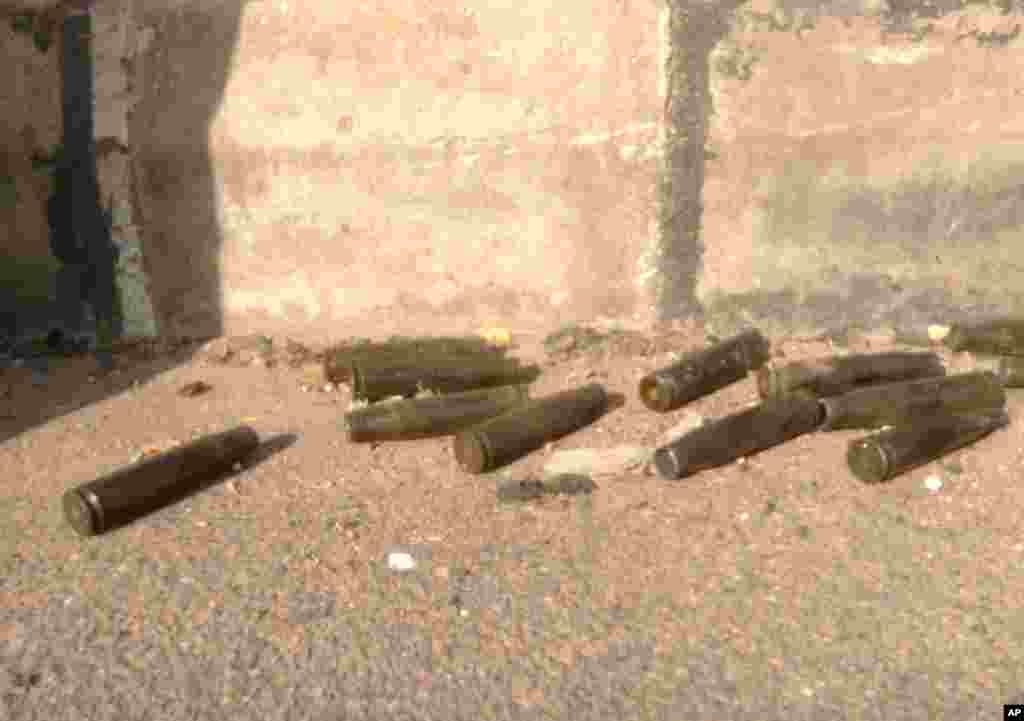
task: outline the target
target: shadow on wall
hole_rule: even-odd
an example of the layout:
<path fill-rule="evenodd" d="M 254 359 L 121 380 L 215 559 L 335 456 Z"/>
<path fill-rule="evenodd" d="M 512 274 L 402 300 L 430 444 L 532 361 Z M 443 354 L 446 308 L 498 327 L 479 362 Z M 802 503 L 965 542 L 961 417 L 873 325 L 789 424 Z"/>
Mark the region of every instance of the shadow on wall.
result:
<path fill-rule="evenodd" d="M 219 259 L 222 238 L 218 220 L 214 173 L 208 141 L 208 129 L 221 102 L 236 45 L 243 8 L 243 2 L 160 2 L 145 0 L 135 8 L 134 22 L 155 32 L 147 53 L 125 61 L 140 98 L 129 121 L 133 202 L 150 294 L 160 335 L 168 339 L 203 338 L 219 335 L 222 329 L 221 286 Z M 145 353 L 115 355 L 118 372 L 89 384 L 86 377 L 97 372 L 94 358 L 69 356 L 39 339 L 24 344 L 13 359 L 9 348 L 0 361 L 0 442 L 72 410 L 99 401 L 188 360 L 191 354 L 186 348 L 157 359 Z"/>
<path fill-rule="evenodd" d="M 208 141 L 209 127 L 221 103 L 236 45 L 244 2 L 234 2 L 148 3 L 140 10 L 137 21 L 156 32 L 149 53 L 141 59 L 136 78 L 141 96 L 130 122 L 129 133 L 133 151 L 133 176 L 151 297 L 162 335 L 176 337 L 206 337 L 219 335 L 222 329 L 221 286 L 219 259 L 222 237 L 218 219 L 215 178 Z"/>

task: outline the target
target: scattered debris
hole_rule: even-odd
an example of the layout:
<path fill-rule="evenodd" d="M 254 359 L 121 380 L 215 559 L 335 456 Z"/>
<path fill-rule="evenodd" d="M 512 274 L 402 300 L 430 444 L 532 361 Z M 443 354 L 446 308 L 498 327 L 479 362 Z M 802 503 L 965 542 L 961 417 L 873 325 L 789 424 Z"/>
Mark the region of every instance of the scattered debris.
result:
<path fill-rule="evenodd" d="M 390 552 L 387 558 L 388 567 L 393 570 L 403 572 L 415 569 L 417 565 L 415 560 L 409 553 L 403 552 Z"/>
<path fill-rule="evenodd" d="M 533 500 L 548 495 L 572 495 L 589 494 L 598 488 L 593 480 L 587 476 L 578 474 L 563 474 L 543 479 L 528 479 L 508 481 L 499 485 L 497 491 L 498 500 L 504 502 L 517 502 Z"/>
<path fill-rule="evenodd" d="M 483 340 L 497 348 L 504 348 L 511 347 L 512 343 L 512 338 L 510 333 L 507 329 L 496 327 L 489 327 L 479 330 L 478 334 Z"/>
<path fill-rule="evenodd" d="M 942 488 L 943 484 L 942 480 L 936 475 L 931 475 L 924 480 L 924 485 L 930 492 L 937 492 Z"/>
<path fill-rule="evenodd" d="M 549 459 L 541 472 L 544 480 L 567 475 L 598 477 L 618 476 L 640 468 L 653 458 L 653 449 L 637 446 L 626 445 L 607 449 L 581 449 L 557 451 Z"/>
<path fill-rule="evenodd" d="M 280 360 L 286 365 L 291 368 L 297 368 L 308 362 L 314 358 L 314 353 L 308 347 L 290 338 L 285 340 L 281 352 Z"/>
<path fill-rule="evenodd" d="M 198 381 L 191 382 L 181 387 L 178 391 L 178 395 L 185 397 L 194 397 L 205 393 L 212 389 L 212 385 L 200 380 Z"/>
<path fill-rule="evenodd" d="M 199 354 L 209 362 L 222 365 L 243 366 L 252 365 L 258 363 L 269 367 L 275 362 L 273 338 L 261 335 L 255 334 L 242 336 L 221 337 L 211 340 L 200 349 Z"/>
<path fill-rule="evenodd" d="M 565 327 L 547 336 L 542 343 L 549 355 L 564 358 L 576 351 L 584 351 L 598 346 L 605 342 L 608 335 L 591 328 L 582 325 L 574 324 Z"/>
<path fill-rule="evenodd" d="M 323 364 L 318 362 L 308 362 L 301 366 L 300 375 L 303 384 L 312 387 L 321 387 L 328 382 Z"/>

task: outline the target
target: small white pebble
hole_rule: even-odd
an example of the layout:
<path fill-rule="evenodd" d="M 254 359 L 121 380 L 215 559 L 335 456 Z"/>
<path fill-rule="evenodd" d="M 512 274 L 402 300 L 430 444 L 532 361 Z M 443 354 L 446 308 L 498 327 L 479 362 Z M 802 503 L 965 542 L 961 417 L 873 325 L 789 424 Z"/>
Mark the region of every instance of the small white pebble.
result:
<path fill-rule="evenodd" d="M 460 609 L 459 614 L 461 617 L 465 617 L 469 615 L 469 611 L 465 609 Z"/>
<path fill-rule="evenodd" d="M 401 571 L 406 571 L 414 569 L 416 565 L 415 559 L 410 554 L 402 552 L 393 552 L 388 555 L 388 565 L 392 570 Z"/>
<path fill-rule="evenodd" d="M 936 475 L 932 475 L 925 479 L 924 484 L 926 488 L 930 491 L 935 492 L 942 488 L 943 483 L 941 479 Z"/>
<path fill-rule="evenodd" d="M 328 383 L 323 386 L 323 391 L 326 392 L 333 392 L 335 389 L 335 385 L 332 383 Z"/>
<path fill-rule="evenodd" d="M 746 521 L 750 518 L 749 513 L 745 512 L 739 514 L 739 520 L 742 521 Z"/>

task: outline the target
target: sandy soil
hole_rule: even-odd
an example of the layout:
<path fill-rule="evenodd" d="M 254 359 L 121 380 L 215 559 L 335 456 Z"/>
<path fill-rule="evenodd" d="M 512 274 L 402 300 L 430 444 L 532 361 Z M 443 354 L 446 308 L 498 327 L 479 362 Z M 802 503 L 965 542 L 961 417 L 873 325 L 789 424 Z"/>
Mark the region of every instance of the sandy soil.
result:
<path fill-rule="evenodd" d="M 54 370 L 46 387 L 35 387 L 26 369 L 7 369 L 0 380 L 0 522 L 3 526 L 0 667 L 7 668 L 7 689 L 0 688 L 10 718 L 92 718 L 59 662 L 40 651 L 71 631 L 34 622 L 60 598 L 79 599 L 107 624 L 73 653 L 83 654 L 105 634 L 129 644 L 167 638 L 215 666 L 234 632 L 255 634 L 288 659 L 352 629 L 402 625 L 428 644 L 427 660 L 412 674 L 414 699 L 476 667 L 502 678 L 493 700 L 464 697 L 472 711 L 451 711 L 448 718 L 732 718 L 755 710 L 761 718 L 991 718 L 1024 690 L 1018 674 L 1024 660 L 1023 492 L 1019 470 L 1024 448 L 1020 392 L 1008 390 L 1011 425 L 958 453 L 875 487 L 857 483 L 844 465 L 845 444 L 859 433 L 812 434 L 723 468 L 671 483 L 644 471 L 600 481 L 592 496 L 549 497 L 520 505 L 496 502 L 496 483 L 535 475 L 551 450 L 654 443 L 684 413 L 652 414 L 636 399 L 638 378 L 707 340 L 695 326 L 677 326 L 654 334 L 618 333 L 591 349 L 546 354 L 539 336 L 519 331 L 515 355 L 542 363 L 535 396 L 594 381 L 627 396 L 626 406 L 501 472 L 473 477 L 456 468 L 449 439 L 383 444 L 349 444 L 338 423 L 351 402 L 348 389 L 308 389 L 306 375 L 282 362 L 272 367 L 221 364 L 193 348 L 164 353 L 121 352 L 118 373 L 91 379 L 93 361 L 76 359 Z M 83 540 L 74 535 L 60 514 L 62 492 L 151 450 L 239 423 L 250 423 L 265 438 L 294 433 L 294 443 L 202 494 L 106 536 Z M 623 686 L 583 674 L 579 686 L 594 697 L 629 694 L 630 703 L 567 715 L 576 697 L 565 680 L 628 642 L 647 644 L 646 662 L 609 671 Z M 188 694 L 188 676 L 169 676 L 197 718 L 247 717 L 239 695 L 246 682 L 218 675 L 218 691 L 201 692 L 216 674 L 208 671 Z M 775 359 L 899 348 L 884 338 L 859 338 L 842 350 L 826 339 L 773 341 Z M 342 700 L 322 701 L 323 718 L 443 718 L 445 709 L 468 692 L 456 688 L 446 702 L 410 702 L 408 711 L 337 711 Z M 686 407 L 711 418 L 757 400 L 750 378 Z M 419 565 L 405 574 L 389 571 L 384 559 L 395 549 L 407 550 Z M 944 354 L 951 369 L 972 369 L 974 357 Z M 295 693 L 320 671 L 278 681 Z M 176 392 L 196 380 L 212 389 L 192 398 Z M 64 686 L 60 716 L 43 701 Z M 192 579 L 184 596 L 166 590 L 182 578 Z M 152 691 L 110 690 L 119 699 Z M 932 475 L 943 483 L 935 492 L 923 484 Z M 399 660 L 379 673 L 399 675 Z"/>

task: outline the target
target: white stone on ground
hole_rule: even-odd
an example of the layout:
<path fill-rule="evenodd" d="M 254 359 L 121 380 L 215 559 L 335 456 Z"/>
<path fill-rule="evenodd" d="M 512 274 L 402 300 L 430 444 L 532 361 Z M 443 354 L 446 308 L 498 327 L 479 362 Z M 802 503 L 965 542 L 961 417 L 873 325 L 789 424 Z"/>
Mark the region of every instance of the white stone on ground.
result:
<path fill-rule="evenodd" d="M 925 479 L 924 484 L 927 489 L 933 492 L 940 490 L 943 484 L 942 480 L 936 475 L 932 475 Z"/>
<path fill-rule="evenodd" d="M 640 467 L 651 459 L 654 450 L 646 447 L 627 445 L 605 449 L 578 449 L 558 451 L 552 454 L 542 469 L 542 479 L 546 480 L 565 475 L 596 477 L 619 475 Z"/>
<path fill-rule="evenodd" d="M 393 552 L 388 554 L 387 560 L 390 569 L 398 571 L 408 571 L 413 569 L 417 566 L 415 560 L 410 554 L 403 552 Z"/>

